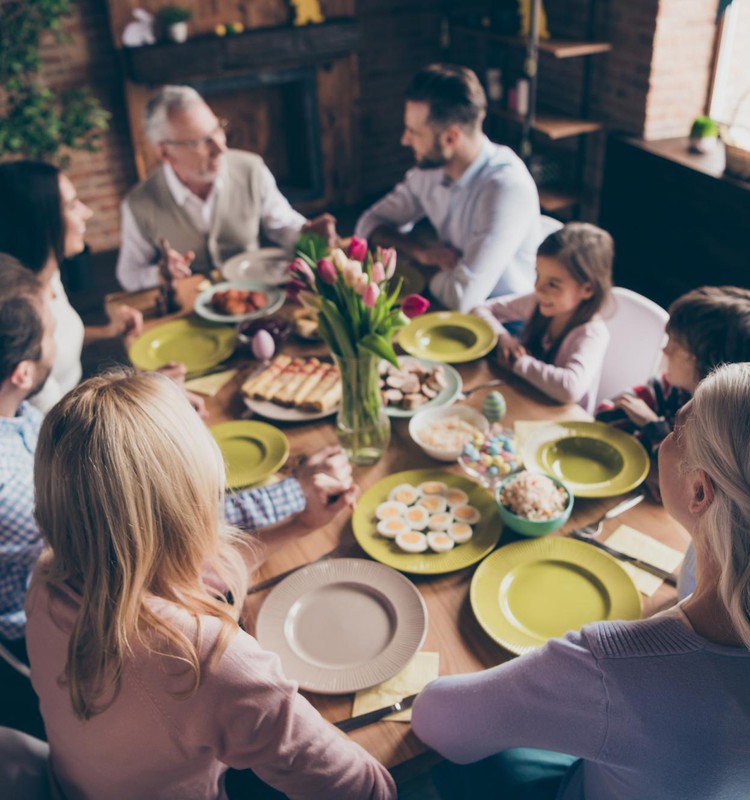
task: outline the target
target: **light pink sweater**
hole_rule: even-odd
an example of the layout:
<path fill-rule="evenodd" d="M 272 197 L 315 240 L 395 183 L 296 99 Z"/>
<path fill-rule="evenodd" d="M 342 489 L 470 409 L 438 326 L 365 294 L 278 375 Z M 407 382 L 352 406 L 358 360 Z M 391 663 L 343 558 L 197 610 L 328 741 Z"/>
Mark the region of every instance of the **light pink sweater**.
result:
<path fill-rule="evenodd" d="M 51 768 L 65 800 L 177 800 L 224 800 L 223 776 L 228 766 L 252 770 L 263 780 L 292 798 L 322 798 L 348 800 L 396 798 L 396 789 L 388 771 L 361 748 L 341 735 L 297 692 L 297 685 L 283 676 L 277 656 L 262 650 L 254 638 L 239 629 L 217 664 L 208 666 L 208 657 L 220 633 L 217 619 L 201 617 L 203 634 L 201 687 L 185 700 L 172 696 L 189 684 L 173 660 L 139 649 L 124 668 L 120 690 L 111 706 L 86 722 L 74 716 L 67 689 L 59 684 L 66 662 L 69 632 L 80 607 L 80 597 L 66 587 L 51 588 L 42 581 L 34 581 L 27 597 L 27 641 L 34 687 L 39 696 L 51 750 Z M 186 612 L 160 600 L 153 608 L 181 624 L 189 636 L 196 626 Z"/>
<path fill-rule="evenodd" d="M 553 363 L 547 363 L 528 354 L 517 359 L 513 366 L 513 371 L 553 399 L 562 403 L 577 402 L 590 413 L 594 412 L 604 359 L 609 342 L 609 332 L 603 320 L 597 315 L 587 323 L 576 327 L 567 334 L 556 353 Z M 509 334 L 501 323 L 518 321 L 529 322 L 537 303 L 535 293 L 521 295 L 510 295 L 493 299 L 471 311 L 486 320 L 500 336 Z"/>

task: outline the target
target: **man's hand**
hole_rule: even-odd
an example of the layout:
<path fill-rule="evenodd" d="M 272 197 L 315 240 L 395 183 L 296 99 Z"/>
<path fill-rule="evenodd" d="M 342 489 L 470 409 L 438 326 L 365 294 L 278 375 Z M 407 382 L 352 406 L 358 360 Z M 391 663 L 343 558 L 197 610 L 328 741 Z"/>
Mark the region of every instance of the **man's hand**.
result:
<path fill-rule="evenodd" d="M 195 258 L 195 252 L 189 251 L 183 254 L 167 246 L 165 250 L 166 259 L 166 263 L 163 267 L 175 281 L 188 277 L 192 274 L 191 265 Z"/>
<path fill-rule="evenodd" d="M 336 218 L 327 212 L 315 218 L 307 221 L 302 228 L 302 232 L 309 232 L 314 233 L 326 239 L 327 244 L 331 247 L 337 246 L 338 238 L 336 231 Z"/>
<path fill-rule="evenodd" d="M 516 360 L 527 353 L 525 348 L 518 338 L 506 334 L 499 337 L 497 347 L 497 361 L 500 366 L 511 370 Z"/>
<path fill-rule="evenodd" d="M 122 336 L 138 337 L 143 331 L 143 316 L 141 312 L 127 305 L 118 305 L 116 306 L 107 306 L 106 310 L 110 320 L 107 331 L 111 338 Z"/>
<path fill-rule="evenodd" d="M 297 525 L 305 528 L 307 532 L 323 527 L 327 524 L 345 507 L 352 508 L 360 491 L 353 481 L 351 465 L 339 446 L 330 446 L 310 457 L 297 472 L 296 476 L 306 497 L 307 503 L 306 509 L 297 521 Z"/>
<path fill-rule="evenodd" d="M 438 245 L 431 245 L 415 248 L 413 248 L 411 255 L 420 265 L 437 267 L 442 270 L 453 270 L 458 266 L 460 259 L 461 253 L 453 247 Z"/>
<path fill-rule="evenodd" d="M 187 371 L 186 365 L 181 362 L 172 361 L 165 364 L 155 370 L 156 372 L 165 376 L 179 385 L 183 385 L 184 384 Z"/>
<path fill-rule="evenodd" d="M 208 412 L 206 408 L 205 399 L 200 395 L 184 389 L 185 396 L 192 407 L 202 420 L 206 421 L 208 418 Z"/>
<path fill-rule="evenodd" d="M 623 394 L 616 398 L 614 402 L 615 407 L 623 410 L 630 420 L 639 427 L 642 427 L 648 423 L 659 419 L 656 413 L 641 399 L 629 394 Z"/>

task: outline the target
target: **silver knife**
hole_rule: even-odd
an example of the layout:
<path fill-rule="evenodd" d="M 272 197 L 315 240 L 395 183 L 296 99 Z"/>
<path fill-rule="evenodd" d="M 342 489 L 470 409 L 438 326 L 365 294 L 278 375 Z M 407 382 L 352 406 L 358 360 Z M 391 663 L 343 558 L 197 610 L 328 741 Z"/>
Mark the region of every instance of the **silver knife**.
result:
<path fill-rule="evenodd" d="M 615 558 L 632 564 L 660 578 L 672 586 L 676 586 L 677 580 L 675 575 L 647 562 L 642 561 L 607 545 L 599 541 L 574 531 L 569 536 L 592 545 L 602 550 Z"/>
<path fill-rule="evenodd" d="M 410 696 L 406 697 L 392 705 L 346 719 L 336 723 L 335 726 L 345 733 L 376 722 L 391 714 L 410 708 L 418 695 L 415 694 Z"/>

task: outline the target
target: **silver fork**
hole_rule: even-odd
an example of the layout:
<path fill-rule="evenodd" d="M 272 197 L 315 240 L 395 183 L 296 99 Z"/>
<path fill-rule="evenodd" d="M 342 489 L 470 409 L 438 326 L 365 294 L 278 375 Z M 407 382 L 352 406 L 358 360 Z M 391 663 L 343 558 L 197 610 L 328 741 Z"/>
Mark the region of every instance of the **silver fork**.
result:
<path fill-rule="evenodd" d="M 506 382 L 501 379 L 496 379 L 491 381 L 478 385 L 467 390 L 462 391 L 459 395 L 459 399 L 467 399 L 473 394 L 479 390 L 496 386 L 502 385 Z"/>

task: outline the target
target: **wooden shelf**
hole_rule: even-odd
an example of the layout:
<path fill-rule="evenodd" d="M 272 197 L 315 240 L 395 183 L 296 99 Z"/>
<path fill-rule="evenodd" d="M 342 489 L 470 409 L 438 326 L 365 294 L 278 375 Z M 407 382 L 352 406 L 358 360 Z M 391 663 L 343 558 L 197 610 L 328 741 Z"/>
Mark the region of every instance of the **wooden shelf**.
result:
<path fill-rule="evenodd" d="M 573 207 L 582 201 L 582 196 L 574 192 L 567 192 L 563 190 L 541 187 L 539 189 L 540 205 L 543 212 L 550 213 L 555 213 Z"/>
<path fill-rule="evenodd" d="M 539 50 L 560 59 L 586 56 L 609 52 L 612 48 L 612 44 L 607 42 L 579 41 L 573 40 L 550 39 L 539 41 Z M 450 29 L 454 32 L 473 34 L 480 34 L 490 40 L 524 50 L 528 44 L 524 37 L 507 35 L 494 32 L 488 29 L 478 28 L 461 25 L 452 25 Z"/>
<path fill-rule="evenodd" d="M 532 130 L 543 135 L 552 140 L 556 140 L 594 133 L 600 131 L 603 127 L 601 123 L 593 120 L 577 119 L 567 117 L 563 115 L 544 112 L 538 112 L 535 116 L 532 126 Z M 519 125 L 523 123 L 523 116 L 517 112 L 504 109 L 490 104 L 488 111 L 496 117 L 510 121 Z"/>

